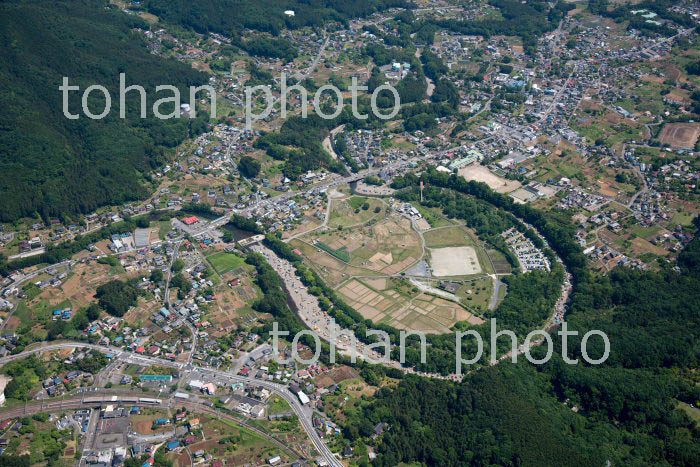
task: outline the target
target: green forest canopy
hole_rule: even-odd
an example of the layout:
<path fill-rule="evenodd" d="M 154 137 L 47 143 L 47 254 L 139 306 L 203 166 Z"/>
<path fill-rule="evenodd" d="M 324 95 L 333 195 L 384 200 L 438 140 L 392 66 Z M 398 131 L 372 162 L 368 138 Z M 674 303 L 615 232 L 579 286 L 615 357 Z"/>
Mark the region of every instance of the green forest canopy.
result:
<path fill-rule="evenodd" d="M 551 245 L 565 259 L 575 277 L 575 288 L 567 318 L 569 329 L 580 333 L 567 341 L 566 354 L 580 362 L 576 365 L 565 364 L 562 358 L 562 340 L 554 335 L 554 356 L 546 365 L 534 366 L 521 358 L 517 364 L 504 363 L 472 373 L 460 384 L 410 376 L 401 381 L 395 391 L 384 386 L 376 396 L 345 413 L 344 437 L 352 444 L 373 443 L 378 457 L 371 463 L 377 467 L 416 462 L 432 465 L 605 465 L 695 465 L 700 455 L 700 429 L 677 406 L 680 401 L 696 405 L 700 399 L 700 389 L 692 376 L 700 355 L 700 237 L 693 240 L 679 256 L 677 269 L 668 264 L 659 271 L 639 271 L 621 267 L 604 276 L 592 274 L 581 260 L 572 232 L 529 206 L 513 206 L 511 201 L 480 184 L 428 171 L 422 175 L 429 183 L 471 193 L 516 213 L 539 227 Z M 581 336 L 590 329 L 604 330 L 611 344 L 609 357 L 602 365 L 589 365 L 582 362 Z M 601 355 L 603 342 L 588 341 L 588 355 Z M 375 441 L 370 438 L 377 423 L 388 423 L 386 432 Z M 412 186 L 418 181 L 413 175 L 398 180 L 399 185 Z M 365 371 L 377 384 L 381 368 Z M 535 360 L 543 357 L 546 349 L 539 347 L 533 350 Z"/>
<path fill-rule="evenodd" d="M 179 24 L 201 33 L 214 32 L 229 35 L 234 31 L 244 28 L 277 34 L 284 28 L 295 29 L 307 26 L 321 26 L 330 21 L 337 21 L 345 23 L 350 19 L 358 17 L 365 17 L 379 11 L 394 7 L 409 7 L 409 2 L 405 0 L 371 0 L 355 1 L 333 0 L 260 0 L 253 1 L 243 0 L 200 0 L 196 1 L 182 0 L 145 0 L 145 6 L 148 11 L 158 16 L 162 21 Z M 288 16 L 283 13 L 287 10 L 295 11 L 294 16 Z"/>
<path fill-rule="evenodd" d="M 0 221 L 12 221 L 25 216 L 63 217 L 90 212 L 100 206 L 144 198 L 150 191 L 147 179 L 141 176 L 165 162 L 167 148 L 173 147 L 187 137 L 205 129 L 206 118 L 161 120 L 153 118 L 151 109 L 146 119 L 139 119 L 138 92 L 127 95 L 127 119 L 119 119 L 119 73 L 125 73 L 127 85 L 140 84 L 147 90 L 149 109 L 157 98 L 173 96 L 170 92 L 155 93 L 155 86 L 166 84 L 178 86 L 183 100 L 189 100 L 189 86 L 203 84 L 208 79 L 206 75 L 178 62 L 157 57 L 149 53 L 141 35 L 132 29 L 146 26 L 141 19 L 105 7 L 103 1 L 52 0 L 4 1 L 0 6 L 0 103 L 4 111 L 0 115 L 0 165 Z M 112 97 L 112 110 L 106 118 L 96 121 L 83 116 L 76 120 L 68 120 L 62 113 L 62 94 L 58 88 L 64 76 L 83 89 L 94 84 L 106 86 Z M 100 92 L 91 93 L 88 107 L 98 115 L 104 108 L 104 98 Z M 71 92 L 71 114 L 79 113 L 81 93 Z"/>

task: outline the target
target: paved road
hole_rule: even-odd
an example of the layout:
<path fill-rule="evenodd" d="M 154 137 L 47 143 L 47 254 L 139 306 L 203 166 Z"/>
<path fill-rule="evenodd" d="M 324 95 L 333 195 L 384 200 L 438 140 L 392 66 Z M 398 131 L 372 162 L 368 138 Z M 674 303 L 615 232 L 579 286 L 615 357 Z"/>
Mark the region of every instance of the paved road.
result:
<path fill-rule="evenodd" d="M 170 399 L 163 399 L 161 404 L 156 404 L 130 401 L 121 401 L 119 398 L 125 395 L 124 392 L 104 391 L 87 393 L 73 396 L 67 399 L 46 401 L 30 402 L 23 406 L 4 410 L 0 410 L 0 419 L 6 419 L 22 417 L 45 412 L 58 412 L 66 410 L 75 410 L 83 408 L 93 408 L 107 403 L 99 403 L 92 401 L 85 401 L 86 397 L 98 395 L 108 397 L 113 396 L 118 398 L 114 403 L 131 406 L 148 407 L 184 407 L 189 410 L 210 415 L 231 421 L 243 426 L 272 441 L 284 449 L 292 452 L 300 458 L 304 456 L 275 436 L 269 434 L 247 423 L 244 419 L 220 412 L 205 405 L 190 400 Z M 153 435 L 141 435 L 137 433 L 129 433 L 129 439 L 145 442 L 164 441 L 173 436 L 175 431 Z M 86 440 L 91 441 L 89 433 L 94 432 L 95 424 L 91 422 L 92 431 L 89 427 Z M 149 392 L 135 395 L 143 397 L 153 397 Z M 134 396 L 133 390 L 128 395 Z M 98 411 L 93 411 L 93 414 L 98 414 Z M 83 445 L 88 446 L 87 442 Z"/>
<path fill-rule="evenodd" d="M 147 365 L 158 365 L 172 368 L 176 368 L 182 372 L 191 372 L 196 369 L 199 373 L 212 379 L 222 379 L 231 382 L 238 381 L 264 387 L 278 394 L 290 405 L 297 416 L 303 428 L 307 433 L 315 447 L 330 465 L 336 467 L 342 467 L 341 463 L 324 443 L 314 428 L 309 411 L 302 406 L 296 395 L 292 394 L 284 385 L 233 374 L 222 370 L 202 367 L 192 364 L 187 365 L 182 363 L 137 354 L 118 348 L 78 342 L 63 342 L 61 343 L 46 343 L 33 349 L 25 351 L 19 354 L 0 358 L 0 365 L 39 352 L 69 348 L 86 348 L 105 353 L 113 353 L 118 360 L 134 364 Z"/>

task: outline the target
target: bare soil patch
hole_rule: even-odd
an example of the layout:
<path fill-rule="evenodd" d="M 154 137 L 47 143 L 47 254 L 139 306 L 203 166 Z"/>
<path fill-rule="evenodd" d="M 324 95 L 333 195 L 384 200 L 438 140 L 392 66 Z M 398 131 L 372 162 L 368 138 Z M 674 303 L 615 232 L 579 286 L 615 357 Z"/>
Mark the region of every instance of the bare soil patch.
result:
<path fill-rule="evenodd" d="M 700 134 L 700 123 L 670 123 L 665 125 L 659 136 L 660 143 L 668 144 L 673 147 L 682 148 L 693 148 Z"/>
<path fill-rule="evenodd" d="M 468 181 L 473 180 L 486 183 L 490 188 L 499 193 L 508 193 L 522 186 L 520 182 L 506 179 L 493 174 L 488 168 L 477 164 L 472 164 L 472 165 L 459 169 L 457 173 Z"/>
<path fill-rule="evenodd" d="M 437 277 L 457 276 L 477 274 L 482 271 L 475 249 L 471 246 L 465 246 L 463 247 L 453 247 L 430 249 L 431 257 L 430 263 L 433 271 L 433 275 Z"/>

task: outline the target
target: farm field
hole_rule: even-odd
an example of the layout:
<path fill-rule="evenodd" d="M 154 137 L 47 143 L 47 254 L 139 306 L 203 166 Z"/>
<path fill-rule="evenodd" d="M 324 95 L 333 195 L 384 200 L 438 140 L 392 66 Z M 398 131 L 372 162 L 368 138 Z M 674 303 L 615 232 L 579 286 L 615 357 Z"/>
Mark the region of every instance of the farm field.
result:
<path fill-rule="evenodd" d="M 412 228 L 409 220 L 394 214 L 371 225 L 313 233 L 291 241 L 290 245 L 300 250 L 314 268 L 333 286 L 354 275 L 393 275 L 405 270 L 417 261 L 422 254 L 420 238 Z"/>
<path fill-rule="evenodd" d="M 507 260 L 505 256 L 499 251 L 490 249 L 486 251 L 486 253 L 490 259 L 490 261 L 493 265 L 494 273 L 499 274 L 508 274 L 512 273 L 512 268 L 510 264 Z"/>
<path fill-rule="evenodd" d="M 398 329 L 419 330 L 428 333 L 447 333 L 454 324 L 459 321 L 466 321 L 472 324 L 481 324 L 483 320 L 469 312 L 457 303 L 421 292 L 401 279 L 391 278 L 379 278 L 375 279 L 353 279 L 342 286 L 338 291 L 346 299 L 348 303 L 366 318 L 378 323 L 388 324 Z"/>

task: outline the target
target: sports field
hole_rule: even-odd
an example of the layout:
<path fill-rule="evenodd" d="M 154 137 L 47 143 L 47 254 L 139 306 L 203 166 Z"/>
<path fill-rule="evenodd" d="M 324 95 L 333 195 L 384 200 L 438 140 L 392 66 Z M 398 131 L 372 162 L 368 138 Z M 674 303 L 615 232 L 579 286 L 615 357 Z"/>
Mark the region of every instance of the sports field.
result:
<path fill-rule="evenodd" d="M 487 168 L 478 164 L 473 164 L 458 170 L 458 174 L 463 177 L 468 181 L 472 181 L 473 180 L 486 183 L 489 187 L 498 193 L 508 193 L 513 191 L 520 187 L 521 183 L 517 181 L 507 179 L 500 177 L 493 173 Z"/>
<path fill-rule="evenodd" d="M 482 272 L 475 249 L 471 246 L 463 247 L 448 247 L 444 248 L 430 249 L 431 257 L 430 263 L 433 275 L 437 277 L 462 276 L 466 275 L 477 274 Z"/>
<path fill-rule="evenodd" d="M 242 257 L 232 253 L 220 252 L 212 255 L 207 258 L 218 274 L 224 274 L 244 265 L 246 260 Z"/>
<path fill-rule="evenodd" d="M 676 148 L 693 148 L 700 135 L 700 123 L 667 123 L 664 127 L 659 136 L 659 141 L 664 144 L 668 144 Z"/>

